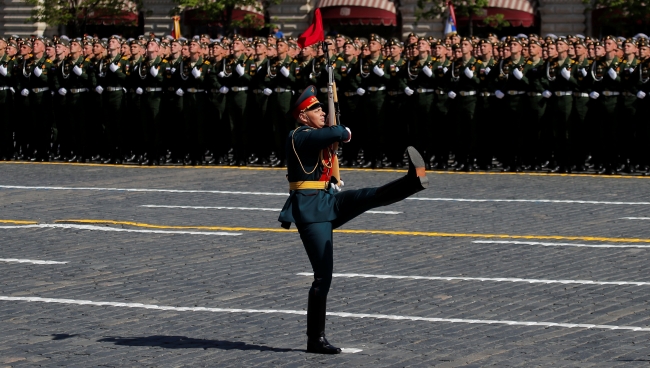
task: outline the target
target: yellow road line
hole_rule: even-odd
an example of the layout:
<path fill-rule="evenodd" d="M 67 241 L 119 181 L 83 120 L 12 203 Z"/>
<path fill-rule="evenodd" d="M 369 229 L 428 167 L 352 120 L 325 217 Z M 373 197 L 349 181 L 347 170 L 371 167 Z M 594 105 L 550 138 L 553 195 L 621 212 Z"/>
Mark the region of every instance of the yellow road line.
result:
<path fill-rule="evenodd" d="M 40 165 L 59 165 L 82 166 L 94 167 L 117 168 L 140 169 L 171 169 L 236 170 L 263 171 L 269 170 L 274 171 L 283 171 L 287 168 L 257 167 L 238 167 L 216 166 L 168 166 L 170 165 L 156 166 L 124 165 L 113 165 L 89 163 L 40 162 L 4 161 L 0 161 L 0 164 Z M 566 174 L 525 172 L 520 173 L 506 172 L 485 172 L 479 171 L 475 172 L 433 171 L 426 171 L 430 174 L 443 175 L 482 175 L 501 176 L 505 175 L 514 176 L 562 177 L 585 177 L 609 179 L 650 179 L 650 176 L 612 175 L 580 174 Z M 395 172 L 404 173 L 408 170 L 396 169 L 371 169 L 341 168 L 340 171 L 365 172 Z"/>
<path fill-rule="evenodd" d="M 390 230 L 340 229 L 334 231 L 335 233 L 350 234 L 408 236 L 445 237 L 479 238 L 518 239 L 559 240 L 595 241 L 600 242 L 625 242 L 650 243 L 650 239 L 638 238 L 621 238 L 601 237 L 579 236 L 533 235 L 491 234 L 461 233 L 429 232 L 415 231 L 400 231 Z M 96 224 L 119 225 L 160 229 L 188 229 L 212 231 L 239 231 L 262 232 L 269 232 L 284 233 L 295 232 L 298 230 L 287 230 L 279 228 L 230 227 L 222 226 L 187 226 L 159 225 L 127 221 L 106 220 L 96 219 L 71 219 L 67 220 L 57 220 L 56 223 L 84 224 Z"/>
<path fill-rule="evenodd" d="M 37 224 L 39 223 L 34 221 L 16 220 L 4 220 L 0 219 L 0 223 L 5 224 L 27 225 L 29 225 Z"/>

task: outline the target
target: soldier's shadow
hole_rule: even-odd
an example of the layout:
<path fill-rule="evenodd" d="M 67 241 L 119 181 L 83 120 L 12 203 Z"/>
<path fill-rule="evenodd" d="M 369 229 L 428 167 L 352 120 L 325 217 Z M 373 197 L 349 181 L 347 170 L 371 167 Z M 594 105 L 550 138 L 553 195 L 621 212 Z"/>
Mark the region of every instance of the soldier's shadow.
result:
<path fill-rule="evenodd" d="M 131 337 L 106 337 L 97 341 L 114 343 L 115 345 L 132 346 L 160 347 L 171 349 L 211 349 L 234 350 L 253 351 L 251 350 L 278 352 L 305 351 L 304 350 L 285 348 L 276 348 L 262 345 L 250 344 L 244 342 L 220 340 L 197 339 L 184 336 L 164 336 L 157 335 L 153 336 Z"/>

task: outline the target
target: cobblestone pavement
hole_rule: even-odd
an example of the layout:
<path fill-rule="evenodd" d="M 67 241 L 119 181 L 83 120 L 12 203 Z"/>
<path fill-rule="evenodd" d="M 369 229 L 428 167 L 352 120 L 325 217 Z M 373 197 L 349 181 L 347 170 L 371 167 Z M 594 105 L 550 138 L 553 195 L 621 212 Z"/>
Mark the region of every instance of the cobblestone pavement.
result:
<path fill-rule="evenodd" d="M 296 232 L 279 232 L 278 212 L 250 208 L 280 209 L 286 197 L 263 193 L 287 193 L 285 171 L 212 168 L 149 168 L 65 165 L 0 164 L 0 311 L 0 366 L 284 366 L 390 366 L 483 367 L 487 366 L 620 367 L 647 366 L 650 359 L 650 320 L 648 313 L 650 246 L 649 220 L 622 218 L 650 216 L 650 178 L 532 175 L 430 174 L 430 188 L 415 197 L 439 200 L 409 200 L 378 210 L 400 212 L 365 214 L 346 225 L 344 230 L 384 230 L 392 233 L 335 233 L 335 273 L 362 274 L 367 277 L 335 277 L 328 302 L 327 335 L 333 344 L 361 352 L 329 356 L 306 354 L 305 311 L 310 278 L 307 258 Z M 396 172 L 343 171 L 346 190 L 383 184 L 404 174 Z M 83 224 L 77 220 L 111 220 L 133 224 L 114 225 L 83 223 L 90 228 L 60 226 Z M 538 200 L 533 202 L 462 201 L 458 199 Z M 115 189 L 178 189 L 184 192 L 126 191 Z M 217 235 L 209 227 L 219 228 L 237 236 Z M 67 262 L 50 264 L 29 263 L 23 260 Z M 60 227 L 24 225 L 16 220 Z M 430 277 L 426 278 L 392 278 L 380 275 Z M 229 207 L 224 210 L 186 207 Z M 208 191 L 255 192 L 228 194 Z M 445 280 L 436 277 L 471 278 Z"/>

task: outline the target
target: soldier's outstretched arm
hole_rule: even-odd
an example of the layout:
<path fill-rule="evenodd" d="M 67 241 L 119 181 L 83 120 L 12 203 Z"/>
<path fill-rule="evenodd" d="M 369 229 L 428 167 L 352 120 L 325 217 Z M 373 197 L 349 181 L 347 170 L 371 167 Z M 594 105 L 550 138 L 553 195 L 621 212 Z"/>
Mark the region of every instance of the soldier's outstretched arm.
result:
<path fill-rule="evenodd" d="M 347 141 L 351 138 L 349 133 L 345 126 L 341 125 L 326 127 L 319 129 L 300 130 L 293 136 L 295 149 L 299 151 L 320 150 L 337 142 L 343 142 Z"/>

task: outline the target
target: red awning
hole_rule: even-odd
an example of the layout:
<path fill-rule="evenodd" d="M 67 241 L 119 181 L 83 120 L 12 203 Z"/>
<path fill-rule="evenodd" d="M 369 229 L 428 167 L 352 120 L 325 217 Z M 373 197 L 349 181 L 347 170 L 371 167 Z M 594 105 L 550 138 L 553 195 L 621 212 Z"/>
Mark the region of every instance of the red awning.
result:
<path fill-rule="evenodd" d="M 335 22 L 342 25 L 377 25 L 393 26 L 397 25 L 397 11 L 393 2 L 386 0 L 320 0 L 317 7 L 320 8 L 323 20 L 330 23 Z"/>
<path fill-rule="evenodd" d="M 498 14 L 503 14 L 505 20 L 509 22 L 511 26 L 516 27 L 522 26 L 525 27 L 532 27 L 535 23 L 535 15 L 524 11 L 500 8 L 486 8 L 484 14 L 480 15 L 474 15 L 472 18 L 473 25 L 478 26 L 487 26 L 483 21 L 486 17 Z M 457 20 L 459 26 L 467 25 L 469 21 L 469 17 L 459 17 Z"/>
<path fill-rule="evenodd" d="M 189 9 L 184 12 L 184 25 L 197 26 L 208 24 L 209 25 L 217 25 L 217 21 L 212 21 L 201 9 Z M 232 21 L 241 21 L 249 14 L 253 15 L 257 21 L 264 23 L 264 14 L 253 6 L 248 6 L 244 7 L 238 7 L 233 10 L 232 17 Z"/>
<path fill-rule="evenodd" d="M 87 14 L 82 12 L 78 14 L 78 18 L 83 19 L 85 15 L 87 24 L 92 25 L 138 25 L 138 11 L 136 3 L 129 1 L 125 1 L 122 5 L 120 12 L 116 14 L 100 8 L 89 12 Z"/>

